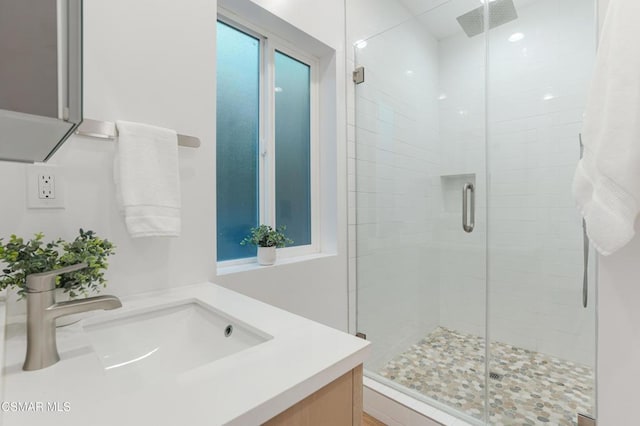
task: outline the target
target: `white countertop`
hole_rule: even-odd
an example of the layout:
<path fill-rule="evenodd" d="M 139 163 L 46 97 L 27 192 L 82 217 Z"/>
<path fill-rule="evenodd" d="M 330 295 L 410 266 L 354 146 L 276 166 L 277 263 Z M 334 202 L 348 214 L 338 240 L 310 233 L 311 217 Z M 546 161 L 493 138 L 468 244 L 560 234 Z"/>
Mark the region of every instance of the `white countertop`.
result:
<path fill-rule="evenodd" d="M 6 325 L 5 356 L 3 375 L 3 398 L 0 409 L 4 426 L 55 425 L 123 425 L 257 425 L 271 418 L 363 362 L 370 351 L 369 342 L 255 300 L 211 283 L 204 283 L 124 298 L 122 309 L 96 314 L 104 318 L 154 306 L 196 299 L 271 335 L 272 339 L 232 355 L 172 377 L 160 377 L 153 381 L 128 378 L 126 382 L 109 380 L 99 359 L 79 325 L 68 330 L 58 329 L 58 345 L 61 361 L 53 366 L 37 371 L 27 372 L 21 371 L 26 349 L 24 319 L 17 321 L 9 319 Z M 33 410 L 15 409 L 7 404 L 14 402 L 33 402 Z M 51 411 L 52 403 L 58 403 L 59 411 Z M 36 403 L 43 403 L 43 409 L 38 411 Z"/>

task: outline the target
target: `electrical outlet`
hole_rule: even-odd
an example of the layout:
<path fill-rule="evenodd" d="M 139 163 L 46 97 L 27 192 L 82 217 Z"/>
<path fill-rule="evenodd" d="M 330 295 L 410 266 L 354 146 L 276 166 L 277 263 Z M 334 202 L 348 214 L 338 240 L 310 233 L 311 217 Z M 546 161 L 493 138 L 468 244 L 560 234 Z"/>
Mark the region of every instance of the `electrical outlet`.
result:
<path fill-rule="evenodd" d="M 40 199 L 55 199 L 55 175 L 48 173 L 44 174 L 38 174 L 38 193 Z"/>
<path fill-rule="evenodd" d="M 27 207 L 31 209 L 65 209 L 64 196 L 64 188 L 63 169 L 55 166 L 41 163 L 26 166 L 27 184 Z"/>

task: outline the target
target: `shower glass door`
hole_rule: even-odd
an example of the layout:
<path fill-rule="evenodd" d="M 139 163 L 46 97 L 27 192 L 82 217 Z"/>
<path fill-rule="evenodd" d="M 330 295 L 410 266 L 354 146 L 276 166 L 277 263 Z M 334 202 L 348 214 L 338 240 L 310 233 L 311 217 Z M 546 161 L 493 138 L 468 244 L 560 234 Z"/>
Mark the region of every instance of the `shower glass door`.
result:
<path fill-rule="evenodd" d="M 365 68 L 365 81 L 356 86 L 356 184 L 357 328 L 373 344 L 373 352 L 365 367 L 369 376 L 440 408 L 453 409 L 470 419 L 483 419 L 485 411 L 486 249 L 485 86 L 485 37 L 481 30 L 471 41 L 462 31 L 455 18 L 476 7 L 477 0 L 453 0 L 355 45 L 356 64 Z"/>
<path fill-rule="evenodd" d="M 595 255 L 590 255 L 590 269 L 585 270 L 582 222 L 571 196 L 572 177 L 580 155 L 579 136 L 588 87 L 595 58 L 596 25 L 594 0 L 545 0 L 508 2 L 497 0 L 489 4 L 490 16 L 494 21 L 508 14 L 511 6 L 518 17 L 488 31 L 488 152 L 489 188 L 488 289 L 489 306 L 488 337 L 490 342 L 489 419 L 492 424 L 533 424 L 574 425 L 579 413 L 595 416 Z"/>
<path fill-rule="evenodd" d="M 582 225 L 571 198 L 571 179 L 580 154 L 579 137 L 588 84 L 595 56 L 595 0 L 433 0 L 427 10 L 420 10 L 415 1 L 387 0 L 411 12 L 405 21 L 354 44 L 355 65 L 364 68 L 364 82 L 355 85 L 355 179 L 356 241 L 357 332 L 364 333 L 373 346 L 372 356 L 365 364 L 365 375 L 474 424 L 576 424 L 578 413 L 595 416 L 595 256 L 591 253 L 586 270 Z"/>

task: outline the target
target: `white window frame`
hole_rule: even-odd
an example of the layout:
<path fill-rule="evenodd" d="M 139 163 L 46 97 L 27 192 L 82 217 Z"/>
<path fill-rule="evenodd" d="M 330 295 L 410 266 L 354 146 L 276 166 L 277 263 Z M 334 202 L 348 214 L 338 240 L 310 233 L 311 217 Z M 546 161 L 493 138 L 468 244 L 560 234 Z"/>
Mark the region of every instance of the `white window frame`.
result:
<path fill-rule="evenodd" d="M 320 210 L 320 186 L 319 111 L 320 100 L 319 95 L 319 59 L 272 33 L 249 22 L 229 10 L 219 7 L 217 20 L 260 40 L 260 56 L 261 68 L 260 77 L 259 150 L 258 154 L 259 192 L 259 220 L 261 224 L 267 224 L 275 227 L 276 210 L 275 201 L 275 58 L 275 52 L 278 51 L 310 67 L 310 166 L 311 244 L 278 249 L 278 259 L 287 259 L 307 256 L 319 252 L 321 247 Z M 251 257 L 217 262 L 219 268 L 254 263 L 257 257 Z"/>

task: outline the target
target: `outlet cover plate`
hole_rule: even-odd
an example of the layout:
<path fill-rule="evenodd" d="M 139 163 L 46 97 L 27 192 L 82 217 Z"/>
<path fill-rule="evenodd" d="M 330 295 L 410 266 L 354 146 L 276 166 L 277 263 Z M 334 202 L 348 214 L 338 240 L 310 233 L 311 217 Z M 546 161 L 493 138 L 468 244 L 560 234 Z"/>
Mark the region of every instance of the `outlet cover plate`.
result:
<path fill-rule="evenodd" d="M 62 168 L 48 164 L 38 163 L 26 166 L 27 192 L 26 196 L 27 204 L 27 208 L 32 209 L 65 209 L 64 184 L 64 177 L 62 172 Z M 53 177 L 52 181 L 55 186 L 53 190 L 55 198 L 40 198 L 40 177 L 44 175 Z"/>
<path fill-rule="evenodd" d="M 55 175 L 49 174 L 38 174 L 38 193 L 40 199 L 47 199 L 56 197 L 55 190 Z"/>

